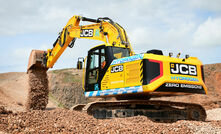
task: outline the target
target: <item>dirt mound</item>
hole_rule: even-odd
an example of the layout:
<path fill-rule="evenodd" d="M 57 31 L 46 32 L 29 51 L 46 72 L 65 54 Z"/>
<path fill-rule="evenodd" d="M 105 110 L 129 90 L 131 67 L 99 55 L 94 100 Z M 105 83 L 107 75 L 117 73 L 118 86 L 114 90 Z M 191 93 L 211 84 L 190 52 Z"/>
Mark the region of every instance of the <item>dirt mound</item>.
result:
<path fill-rule="evenodd" d="M 210 96 L 214 99 L 221 99 L 221 63 L 217 64 L 213 64 L 205 65 L 204 68 L 205 82 L 208 89 L 208 96 Z"/>
<path fill-rule="evenodd" d="M 221 131 L 221 121 L 206 122 L 184 121 L 180 121 L 173 123 L 158 123 L 150 121 L 147 117 L 141 116 L 132 117 L 126 118 L 119 118 L 102 120 L 98 120 L 86 114 L 80 112 L 62 109 L 54 109 L 56 110 L 46 111 L 36 110 L 14 114 L 0 114 L 1 118 L 0 119 L 0 131 L 11 133 L 20 133 L 18 132 L 25 133 L 196 133 L 196 132 L 200 133 L 204 132 L 205 133 L 217 133 Z"/>
<path fill-rule="evenodd" d="M 7 109 L 14 111 L 23 111 L 24 109 L 23 104 L 24 106 L 27 94 L 25 91 L 27 90 L 27 78 L 25 73 L 18 73 L 12 72 L 10 73 L 6 73 L 0 74 L 0 105 L 4 105 Z"/>
<path fill-rule="evenodd" d="M 0 114 L 11 114 L 12 112 L 13 111 L 6 110 L 4 106 L 0 106 Z"/>
<path fill-rule="evenodd" d="M 29 79 L 28 82 L 29 82 L 28 95 L 27 99 L 26 108 L 28 110 L 44 110 L 46 107 L 48 103 L 48 95 L 49 93 L 48 84 L 47 69 L 42 68 L 32 67 L 32 68 L 28 70 Z"/>

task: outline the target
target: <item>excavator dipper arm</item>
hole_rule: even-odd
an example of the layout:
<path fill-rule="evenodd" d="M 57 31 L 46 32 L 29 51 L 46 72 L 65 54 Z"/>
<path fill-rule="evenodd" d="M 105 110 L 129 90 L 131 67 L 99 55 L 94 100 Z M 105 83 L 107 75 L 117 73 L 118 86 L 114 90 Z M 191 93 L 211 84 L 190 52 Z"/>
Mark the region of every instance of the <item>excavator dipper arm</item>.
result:
<path fill-rule="evenodd" d="M 82 38 L 87 39 L 98 40 L 102 41 L 108 46 L 116 46 L 120 47 L 129 48 L 130 52 L 130 55 L 133 55 L 134 53 L 129 42 L 127 38 L 127 35 L 124 29 L 118 24 L 114 22 L 110 19 L 106 17 L 104 18 L 93 19 L 79 16 L 73 16 L 68 22 L 61 32 L 60 32 L 58 37 L 54 43 L 52 49 L 48 49 L 47 52 L 41 51 L 40 53 L 39 50 L 35 51 L 35 50 L 31 53 L 36 57 L 40 57 L 41 59 L 37 58 L 33 59 L 29 59 L 29 62 L 28 69 L 33 66 L 35 66 L 36 61 L 42 60 L 42 66 L 46 68 L 52 68 L 58 59 L 68 46 L 73 48 L 74 44 L 74 43 L 77 38 Z M 80 26 L 80 21 L 84 21 L 93 22 L 94 24 Z M 32 57 L 34 56 L 29 56 Z"/>

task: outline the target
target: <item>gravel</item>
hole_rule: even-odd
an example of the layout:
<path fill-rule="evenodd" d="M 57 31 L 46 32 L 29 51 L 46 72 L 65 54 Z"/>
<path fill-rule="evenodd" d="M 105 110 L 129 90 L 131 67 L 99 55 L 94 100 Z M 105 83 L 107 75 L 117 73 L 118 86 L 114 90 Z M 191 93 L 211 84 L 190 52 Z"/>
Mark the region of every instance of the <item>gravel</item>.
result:
<path fill-rule="evenodd" d="M 0 114 L 11 114 L 13 112 L 6 109 L 5 108 L 4 106 L 0 106 Z"/>
<path fill-rule="evenodd" d="M 188 122 L 187 125 L 187 127 L 191 129 L 192 133 L 197 134 L 221 134 L 221 128 L 221 124 L 220 124 L 220 126 L 215 126 L 205 122 L 198 123 L 200 122 L 193 122 L 195 123 L 191 122 Z"/>
<path fill-rule="evenodd" d="M 221 113 L 221 108 L 217 108 L 215 109 L 207 110 L 207 120 L 221 120 L 221 114 L 217 114 L 217 113 Z"/>
<path fill-rule="evenodd" d="M 145 133 L 173 133 L 177 134 L 196 133 L 215 133 L 219 134 L 221 131 L 221 121 L 204 122 L 188 121 L 183 121 L 183 120 L 172 123 L 163 123 L 153 122 L 144 116 L 139 116 L 124 118 L 120 118 L 100 120 L 94 118 L 85 113 L 64 109 L 60 109 L 58 108 L 53 110 L 34 110 L 25 112 L 15 113 L 0 113 L 0 131 L 8 133 L 90 133 L 94 134 L 101 133 L 121 133 L 125 134 L 132 133 L 136 133 L 140 134 Z"/>
<path fill-rule="evenodd" d="M 29 110 L 44 110 L 46 107 L 48 103 L 48 93 L 49 95 L 48 83 L 47 70 L 43 68 L 32 67 L 32 68 L 28 70 L 29 79 L 28 82 L 29 82 L 28 95 L 26 103 L 26 109 Z"/>

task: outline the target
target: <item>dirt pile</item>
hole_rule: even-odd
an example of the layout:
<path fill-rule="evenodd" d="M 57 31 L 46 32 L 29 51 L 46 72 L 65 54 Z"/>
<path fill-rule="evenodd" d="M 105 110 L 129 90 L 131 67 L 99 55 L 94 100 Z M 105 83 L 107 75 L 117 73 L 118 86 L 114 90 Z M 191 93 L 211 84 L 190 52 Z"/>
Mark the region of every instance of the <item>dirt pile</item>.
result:
<path fill-rule="evenodd" d="M 44 110 L 46 107 L 48 103 L 48 93 L 49 95 L 48 83 L 47 70 L 43 68 L 32 67 L 32 68 L 28 70 L 29 79 L 28 80 L 29 83 L 28 94 L 26 105 L 26 109 L 29 110 Z"/>
<path fill-rule="evenodd" d="M 221 121 L 206 122 L 184 121 L 180 121 L 173 123 L 159 123 L 150 121 L 147 117 L 141 116 L 132 117 L 128 118 L 118 118 L 114 119 L 98 120 L 86 114 L 80 112 L 62 109 L 57 109 L 53 110 L 47 111 L 36 110 L 14 114 L 0 114 L 0 131 L 11 133 L 20 133 L 18 132 L 25 133 L 184 133 L 217 133 L 221 132 Z"/>
<path fill-rule="evenodd" d="M 214 64 L 204 65 L 204 69 L 205 81 L 206 84 L 208 89 L 208 95 L 211 96 L 216 97 L 214 98 L 221 97 L 221 63 L 217 64 Z"/>
<path fill-rule="evenodd" d="M 23 107 L 25 104 L 27 94 L 26 90 L 27 91 L 28 84 L 27 83 L 28 78 L 26 73 L 18 72 L 11 72 L 9 73 L 4 73 L 0 74 L 0 105 L 2 105 L 6 106 L 6 108 L 11 110 L 14 111 L 22 111 L 26 108 Z"/>
<path fill-rule="evenodd" d="M 0 106 L 0 114 L 11 114 L 12 112 L 13 111 L 6 110 L 4 106 Z"/>

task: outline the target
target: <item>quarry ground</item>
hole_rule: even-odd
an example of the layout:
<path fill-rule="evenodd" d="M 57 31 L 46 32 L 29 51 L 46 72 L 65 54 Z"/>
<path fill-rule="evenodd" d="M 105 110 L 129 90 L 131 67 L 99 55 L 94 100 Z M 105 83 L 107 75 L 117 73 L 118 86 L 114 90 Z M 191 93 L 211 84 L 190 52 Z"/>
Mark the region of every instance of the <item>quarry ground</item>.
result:
<path fill-rule="evenodd" d="M 86 103 L 92 101 L 84 98 L 81 88 L 81 84 L 82 72 L 78 70 L 72 69 L 56 70 L 48 72 L 50 93 L 49 94 L 49 103 L 47 106 L 46 110 L 40 110 L 26 111 L 25 106 L 28 90 L 28 77 L 26 73 L 20 72 L 13 72 L 0 74 L 0 133 L 201 133 L 221 133 L 221 64 L 213 64 L 209 65 L 204 66 L 206 84 L 208 88 L 208 95 L 196 95 L 177 97 L 161 98 L 161 100 L 166 100 L 182 102 L 199 103 L 207 110 L 207 119 L 205 122 L 189 121 L 182 120 L 172 123 L 163 123 L 153 122 L 144 116 L 140 116 L 125 118 L 98 120 L 84 113 L 75 111 L 67 110 L 73 105 L 81 103 Z"/>

